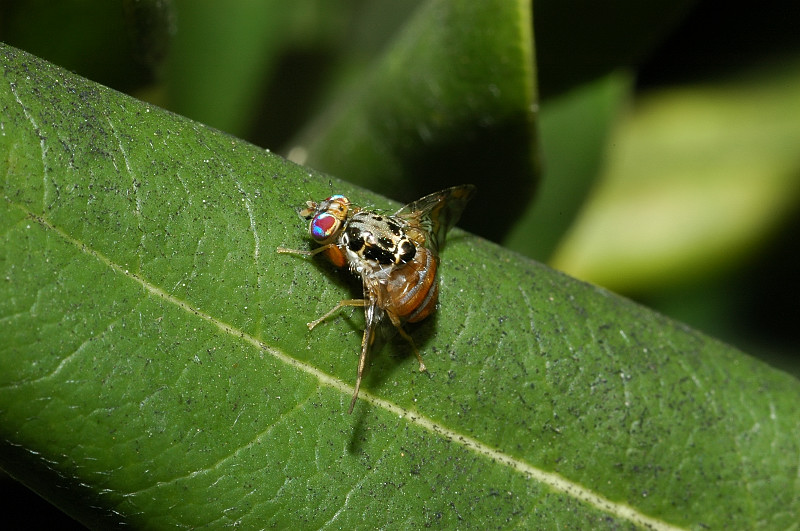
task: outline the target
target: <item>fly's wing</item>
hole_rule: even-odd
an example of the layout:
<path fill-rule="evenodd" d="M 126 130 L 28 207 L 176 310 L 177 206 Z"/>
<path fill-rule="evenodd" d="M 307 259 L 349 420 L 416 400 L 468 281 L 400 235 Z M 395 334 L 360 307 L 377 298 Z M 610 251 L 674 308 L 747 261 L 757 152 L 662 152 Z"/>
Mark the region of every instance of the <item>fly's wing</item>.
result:
<path fill-rule="evenodd" d="M 424 245 L 435 252 L 443 245 L 448 231 L 457 223 L 466 205 L 474 194 L 475 190 L 475 185 L 461 185 L 433 193 L 404 206 L 393 215 L 405 220 L 413 228 L 418 228 L 427 235 Z"/>

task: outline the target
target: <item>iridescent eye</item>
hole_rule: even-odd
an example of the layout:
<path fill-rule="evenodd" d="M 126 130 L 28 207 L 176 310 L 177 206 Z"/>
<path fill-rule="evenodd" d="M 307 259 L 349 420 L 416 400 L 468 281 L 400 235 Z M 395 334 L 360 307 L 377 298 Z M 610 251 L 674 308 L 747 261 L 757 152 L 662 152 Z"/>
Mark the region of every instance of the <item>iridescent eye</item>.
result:
<path fill-rule="evenodd" d="M 338 231 L 341 225 L 341 221 L 334 216 L 326 212 L 323 212 L 318 214 L 311 220 L 309 228 L 310 233 L 313 239 L 319 242 L 322 242 L 334 236 Z"/>

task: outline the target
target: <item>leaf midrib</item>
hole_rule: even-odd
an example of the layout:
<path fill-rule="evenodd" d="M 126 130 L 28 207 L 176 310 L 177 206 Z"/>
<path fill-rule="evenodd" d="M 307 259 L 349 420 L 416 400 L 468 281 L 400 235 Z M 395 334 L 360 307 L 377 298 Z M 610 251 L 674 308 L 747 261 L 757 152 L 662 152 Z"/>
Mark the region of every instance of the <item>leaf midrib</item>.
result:
<path fill-rule="evenodd" d="M 479 441 L 440 424 L 430 418 L 374 395 L 362 389 L 359 398 L 423 429 L 511 469 L 527 478 L 540 482 L 555 491 L 563 493 L 609 514 L 649 529 L 666 530 L 682 529 L 644 514 L 625 504 L 612 501 L 593 491 L 558 474 L 540 469 L 524 461 L 506 454 Z M 321 384 L 338 390 L 348 397 L 353 394 L 354 388 L 341 380 L 311 365 L 293 358 L 281 350 L 269 346 L 250 334 L 238 329 L 170 294 L 95 250 L 20 204 L 10 203 L 44 228 L 51 231 L 84 253 L 98 260 L 114 271 L 138 283 L 150 293 L 215 326 L 221 331 L 242 340 L 274 357 L 280 361 L 317 379 Z"/>

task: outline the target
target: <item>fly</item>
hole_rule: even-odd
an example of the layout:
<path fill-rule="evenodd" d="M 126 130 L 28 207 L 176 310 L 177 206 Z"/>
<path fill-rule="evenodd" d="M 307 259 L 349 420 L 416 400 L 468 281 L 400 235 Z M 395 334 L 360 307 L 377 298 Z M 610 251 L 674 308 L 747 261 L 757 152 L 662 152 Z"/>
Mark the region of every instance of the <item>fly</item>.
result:
<path fill-rule="evenodd" d="M 404 206 L 391 215 L 355 206 L 343 195 L 333 195 L 320 202 L 308 201 L 299 214 L 309 220 L 309 232 L 313 240 L 321 246 L 309 251 L 278 247 L 277 252 L 305 256 L 323 255 L 338 268 L 347 267 L 351 273 L 362 279 L 364 298 L 341 300 L 332 310 L 307 325 L 311 329 L 345 306 L 365 307 L 365 324 L 354 392 L 348 413 L 352 413 L 357 398 L 378 322 L 387 317 L 401 336 L 409 342 L 418 360 L 420 372 L 427 369 L 412 338 L 403 328 L 404 323 L 422 321 L 435 310 L 438 299 L 438 281 L 439 249 L 443 246 L 446 235 L 459 219 L 467 203 L 475 192 L 474 185 L 461 185 L 436 192 Z"/>

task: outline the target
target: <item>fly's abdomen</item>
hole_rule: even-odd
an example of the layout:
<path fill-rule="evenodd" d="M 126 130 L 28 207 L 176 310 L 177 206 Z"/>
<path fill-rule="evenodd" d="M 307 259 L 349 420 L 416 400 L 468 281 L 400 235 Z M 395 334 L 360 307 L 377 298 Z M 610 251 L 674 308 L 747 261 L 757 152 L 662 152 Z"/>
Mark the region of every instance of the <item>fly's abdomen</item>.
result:
<path fill-rule="evenodd" d="M 386 309 L 392 311 L 403 320 L 409 322 L 416 322 L 425 318 L 434 311 L 438 297 L 438 285 L 437 272 L 438 260 L 434 253 L 423 247 L 418 248 L 413 260 L 404 265 L 397 268 L 388 275 L 386 285 Z"/>

